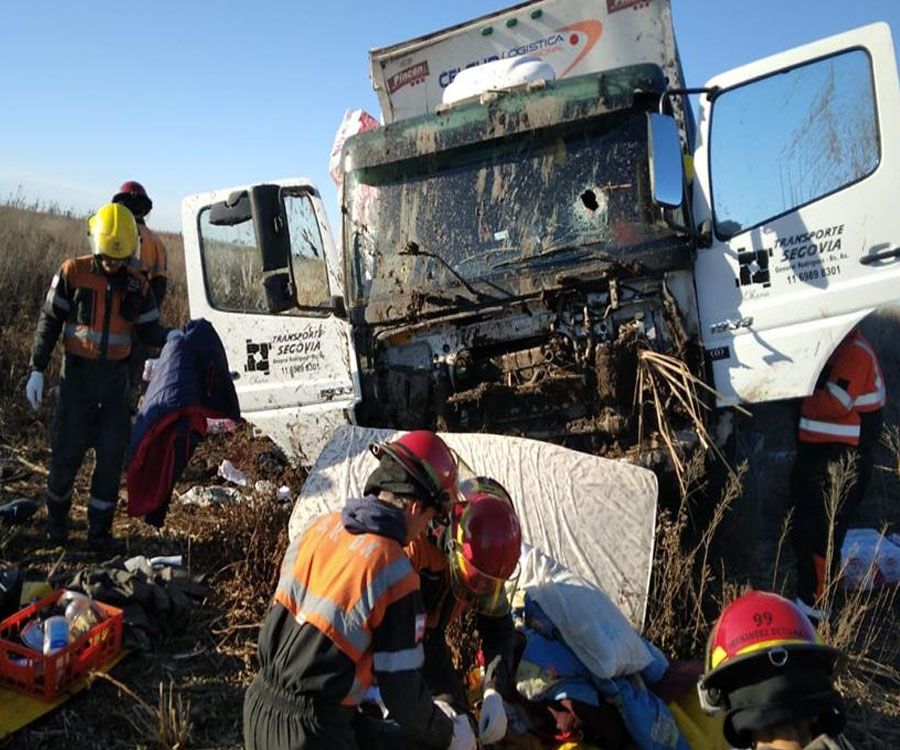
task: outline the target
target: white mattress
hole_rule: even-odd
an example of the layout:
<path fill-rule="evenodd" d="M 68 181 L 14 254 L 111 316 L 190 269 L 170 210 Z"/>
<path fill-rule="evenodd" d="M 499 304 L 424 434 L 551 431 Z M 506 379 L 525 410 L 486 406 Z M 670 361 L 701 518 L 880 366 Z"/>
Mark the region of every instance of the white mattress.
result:
<path fill-rule="evenodd" d="M 477 474 L 490 476 L 501 482 L 511 493 L 522 527 L 524 541 L 536 547 L 608 595 L 636 628 L 643 629 L 653 552 L 657 494 L 657 479 L 651 471 L 624 462 L 605 459 L 536 440 L 480 433 L 440 433 L 442 437 Z M 389 440 L 400 432 L 345 425 L 337 429 L 317 458 L 296 503 L 290 520 L 289 533 L 293 540 L 312 518 L 341 507 L 347 497 L 360 496 L 367 476 L 378 464 L 368 449 L 371 442 Z"/>

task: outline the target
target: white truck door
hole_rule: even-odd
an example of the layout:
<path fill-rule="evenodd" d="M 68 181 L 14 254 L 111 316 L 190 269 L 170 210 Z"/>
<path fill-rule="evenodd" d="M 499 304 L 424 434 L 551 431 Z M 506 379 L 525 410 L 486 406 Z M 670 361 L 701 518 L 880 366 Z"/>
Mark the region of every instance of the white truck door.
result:
<path fill-rule="evenodd" d="M 711 247 L 698 250 L 695 272 L 703 341 L 710 359 L 721 403 L 756 402 L 809 395 L 828 356 L 851 328 L 874 308 L 900 299 L 900 124 L 900 89 L 889 26 L 878 23 L 807 45 L 719 75 L 706 84 L 715 93 L 700 96 L 698 144 L 695 153 L 694 216 L 697 226 L 711 229 Z"/>
<path fill-rule="evenodd" d="M 181 205 L 190 312 L 192 318 L 204 317 L 214 325 L 225 346 L 243 416 L 296 458 L 311 462 L 337 425 L 346 423 L 358 391 L 347 321 L 341 318 L 343 289 L 340 261 L 319 193 L 307 179 L 290 179 L 187 196 Z M 282 242 L 280 260 L 266 254 L 263 237 L 273 237 L 273 230 Z"/>

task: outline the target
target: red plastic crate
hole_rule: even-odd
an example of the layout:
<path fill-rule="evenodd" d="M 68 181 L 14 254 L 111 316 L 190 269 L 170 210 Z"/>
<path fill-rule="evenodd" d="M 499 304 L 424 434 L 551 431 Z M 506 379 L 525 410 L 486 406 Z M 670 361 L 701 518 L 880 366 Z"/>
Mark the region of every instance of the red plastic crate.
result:
<path fill-rule="evenodd" d="M 45 701 L 53 700 L 89 671 L 101 666 L 117 655 L 122 645 L 123 617 L 120 609 L 94 601 L 107 617 L 86 634 L 55 653 L 47 656 L 24 645 L 19 638 L 20 631 L 42 609 L 52 607 L 65 591 L 58 590 L 0 622 L 0 684 Z"/>

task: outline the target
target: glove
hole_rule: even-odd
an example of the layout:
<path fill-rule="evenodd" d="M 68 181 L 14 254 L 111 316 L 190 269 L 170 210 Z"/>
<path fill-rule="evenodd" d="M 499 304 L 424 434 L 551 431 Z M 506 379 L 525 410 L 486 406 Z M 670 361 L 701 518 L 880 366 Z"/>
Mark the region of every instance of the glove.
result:
<path fill-rule="evenodd" d="M 180 338 L 184 337 L 184 333 L 182 329 L 173 328 L 167 333 L 166 340 L 167 343 Z"/>
<path fill-rule="evenodd" d="M 466 714 L 458 714 L 449 704 L 442 700 L 435 700 L 434 704 L 453 721 L 453 735 L 447 750 L 476 750 L 476 738 L 472 727 Z"/>
<path fill-rule="evenodd" d="M 484 693 L 481 709 L 478 730 L 481 741 L 485 744 L 495 743 L 504 738 L 507 728 L 507 718 L 503 700 L 499 693 L 492 688 L 488 688 Z"/>
<path fill-rule="evenodd" d="M 42 400 L 44 385 L 44 379 L 42 371 L 33 370 L 26 384 L 26 397 L 33 409 L 37 410 Z"/>

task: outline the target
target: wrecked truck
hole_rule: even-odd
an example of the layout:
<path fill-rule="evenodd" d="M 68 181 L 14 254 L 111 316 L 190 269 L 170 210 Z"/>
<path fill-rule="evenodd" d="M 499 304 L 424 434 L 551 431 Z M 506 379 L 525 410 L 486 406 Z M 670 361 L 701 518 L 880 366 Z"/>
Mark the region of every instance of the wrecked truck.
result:
<path fill-rule="evenodd" d="M 890 31 L 884 23 L 864 27 L 723 73 L 698 89 L 684 86 L 668 0 L 637 3 L 542 0 L 518 5 L 408 42 L 371 51 L 371 76 L 382 107 L 383 124 L 347 139 L 340 156 L 340 237 L 333 237 L 319 191 L 306 179 L 286 179 L 193 195 L 182 204 L 190 315 L 209 319 L 223 337 L 244 416 L 292 454 L 311 461 L 337 425 L 511 434 L 553 441 L 603 455 L 648 454 L 659 445 L 659 414 L 676 422 L 666 434 L 689 441 L 708 411 L 677 391 L 676 382 L 718 408 L 807 396 L 828 357 L 847 332 L 877 306 L 897 300 L 900 276 L 900 214 L 891 205 L 900 193 L 900 141 L 882 136 L 900 130 L 900 92 Z M 489 72 L 525 57 L 534 62 L 526 81 L 498 84 Z M 467 76 L 474 87 L 447 98 L 445 92 Z"/>

